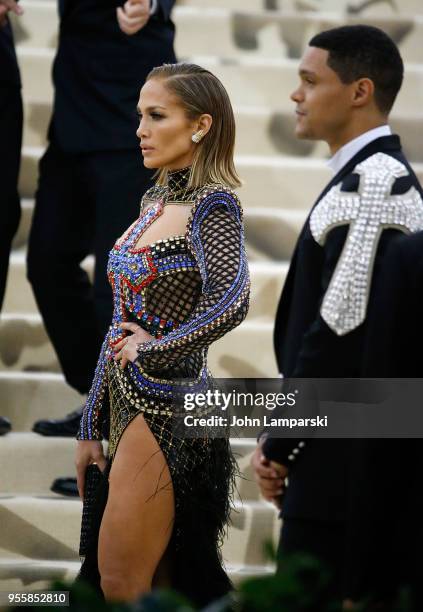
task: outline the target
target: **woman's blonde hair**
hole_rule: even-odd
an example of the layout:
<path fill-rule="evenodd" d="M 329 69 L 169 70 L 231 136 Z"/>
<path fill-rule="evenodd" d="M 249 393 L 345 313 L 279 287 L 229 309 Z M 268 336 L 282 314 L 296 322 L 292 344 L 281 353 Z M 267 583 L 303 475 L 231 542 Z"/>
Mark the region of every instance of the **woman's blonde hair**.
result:
<path fill-rule="evenodd" d="M 179 98 L 189 120 L 194 120 L 203 114 L 210 114 L 213 120 L 210 130 L 196 146 L 189 183 L 188 187 L 199 187 L 207 183 L 222 183 L 232 188 L 239 187 L 241 183 L 236 171 L 234 163 L 235 129 L 235 120 L 230 100 L 226 90 L 218 78 L 207 70 L 197 65 L 188 63 L 162 64 L 154 69 L 147 75 L 147 81 L 156 78 L 164 79 L 166 88 Z M 167 181 L 167 169 L 161 169 L 158 174 L 158 184 L 165 185 Z"/>

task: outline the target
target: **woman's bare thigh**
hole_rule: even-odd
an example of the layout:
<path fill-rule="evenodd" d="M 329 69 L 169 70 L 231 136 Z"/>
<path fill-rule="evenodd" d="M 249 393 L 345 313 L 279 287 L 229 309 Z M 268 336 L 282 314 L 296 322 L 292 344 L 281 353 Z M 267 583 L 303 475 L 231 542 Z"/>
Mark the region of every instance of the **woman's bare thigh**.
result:
<path fill-rule="evenodd" d="M 99 571 L 102 579 L 113 576 L 124 576 L 140 581 L 140 592 L 145 590 L 144 586 L 150 584 L 156 569 L 167 548 L 172 532 L 174 517 L 174 493 L 170 473 L 164 456 L 157 442 L 141 414 L 132 420 L 122 435 L 113 462 L 109 478 L 109 494 L 101 525 L 99 537 L 98 557 Z"/>

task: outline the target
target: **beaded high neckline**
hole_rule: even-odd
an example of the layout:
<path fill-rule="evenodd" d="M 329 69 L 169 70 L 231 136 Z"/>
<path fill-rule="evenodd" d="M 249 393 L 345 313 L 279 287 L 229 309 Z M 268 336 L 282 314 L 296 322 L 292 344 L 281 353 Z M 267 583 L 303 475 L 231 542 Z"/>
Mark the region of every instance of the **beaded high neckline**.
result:
<path fill-rule="evenodd" d="M 191 171 L 191 166 L 183 168 L 168 172 L 168 181 L 167 186 L 168 190 L 168 194 L 170 198 L 181 195 L 181 193 L 186 192 L 187 190 L 189 180 Z"/>
<path fill-rule="evenodd" d="M 159 201 L 164 205 L 168 203 L 173 203 L 190 205 L 194 202 L 197 195 L 204 187 L 188 187 L 191 171 L 191 165 L 184 168 L 172 171 L 168 171 L 166 185 L 156 185 L 148 190 L 144 196 L 142 203 L 142 210 L 146 201 L 152 202 Z"/>

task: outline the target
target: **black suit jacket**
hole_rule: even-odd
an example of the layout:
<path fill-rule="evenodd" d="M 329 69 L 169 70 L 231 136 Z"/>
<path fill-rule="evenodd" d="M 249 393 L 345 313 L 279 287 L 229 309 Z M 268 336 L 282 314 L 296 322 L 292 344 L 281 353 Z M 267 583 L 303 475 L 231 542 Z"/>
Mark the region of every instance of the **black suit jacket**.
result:
<path fill-rule="evenodd" d="M 369 439 L 361 441 L 356 468 L 356 480 L 359 484 L 350 502 L 349 548 L 347 557 L 349 565 L 349 583 L 348 596 L 357 599 L 369 592 L 385 594 L 401 585 L 411 586 L 420 603 L 415 609 L 422 610 L 423 569 L 421 562 L 421 552 L 423 545 L 423 493 L 421 482 L 423 467 L 423 439 Z M 398 236 L 389 244 L 380 275 L 375 280 L 375 290 L 368 308 L 368 319 L 362 376 L 372 378 L 423 378 L 423 359 L 419 356 L 423 342 L 423 231 L 410 236 Z M 401 419 L 401 404 L 397 413 Z"/>
<path fill-rule="evenodd" d="M 20 76 L 14 45 L 12 29 L 8 19 L 5 26 L 0 28 L 0 87 L 8 87 L 12 86 L 19 87 L 21 86 Z"/>
<path fill-rule="evenodd" d="M 367 321 L 346 335 L 340 337 L 332 331 L 320 315 L 320 307 L 341 253 L 348 233 L 348 226 L 336 227 L 329 232 L 324 247 L 320 246 L 312 236 L 308 218 L 300 234 L 278 308 L 275 327 L 274 342 L 279 371 L 286 377 L 311 378 L 353 378 L 361 376 L 365 332 Z M 306 446 L 291 466 L 287 459 L 298 440 L 270 438 L 264 442 L 263 450 L 266 457 L 290 466 L 290 479 L 283 505 L 283 516 L 331 521 L 345 519 L 350 491 L 353 446 L 350 440 L 306 440 Z M 354 156 L 326 187 L 315 203 L 314 208 L 333 186 L 342 183 L 342 190 L 356 192 L 359 178 L 353 171 L 358 164 L 378 152 L 382 152 L 402 162 L 409 170 L 409 176 L 397 180 L 392 189 L 392 194 L 405 192 L 413 185 L 423 194 L 422 188 L 403 154 L 398 136 L 393 135 L 380 138 L 370 143 Z M 392 229 L 385 229 L 379 242 L 373 270 L 373 278 L 378 277 L 387 245 L 400 231 Z M 374 283 L 372 283 L 369 300 L 373 300 Z"/>
<path fill-rule="evenodd" d="M 410 236 L 398 236 L 389 246 L 382 272 L 377 281 L 377 288 L 368 308 L 369 325 L 364 354 L 363 376 L 375 378 L 423 378 L 423 358 L 416 358 L 415 349 L 419 350 L 423 345 L 423 231 Z"/>
<path fill-rule="evenodd" d="M 58 51 L 54 62 L 53 75 L 55 90 L 53 113 L 48 136 L 66 152 L 78 152 L 135 148 L 139 145 L 135 133 L 137 126 L 136 107 L 140 90 L 150 69 L 163 63 L 176 61 L 173 45 L 174 37 L 174 25 L 169 17 L 175 0 L 158 0 L 159 6 L 156 15 L 152 16 L 144 28 L 131 37 L 123 33 L 117 23 L 116 8 L 124 2 L 116 0 L 59 0 L 60 26 Z"/>

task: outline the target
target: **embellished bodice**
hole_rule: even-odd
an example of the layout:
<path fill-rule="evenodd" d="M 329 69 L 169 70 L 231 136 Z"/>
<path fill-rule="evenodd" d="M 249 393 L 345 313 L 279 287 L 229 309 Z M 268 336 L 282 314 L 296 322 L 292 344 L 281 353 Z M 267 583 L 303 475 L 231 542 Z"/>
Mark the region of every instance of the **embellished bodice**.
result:
<path fill-rule="evenodd" d="M 159 338 L 178 326 L 190 311 L 188 302 L 197 300 L 201 287 L 201 279 L 196 262 L 188 250 L 185 235 L 173 236 L 166 239 L 158 240 L 151 244 L 138 249 L 134 248 L 147 223 L 154 215 L 160 205 L 154 206 L 139 218 L 126 238 L 121 243 L 117 242 L 109 253 L 108 278 L 113 290 L 114 310 L 110 342 L 116 342 L 123 337 L 117 325 L 124 321 L 135 321 L 153 336 Z M 182 282 L 182 277 L 190 276 L 190 283 L 183 283 L 190 288 L 184 292 L 185 309 L 173 303 L 171 290 L 175 291 Z"/>
<path fill-rule="evenodd" d="M 170 173 L 167 186 L 155 186 L 146 193 L 141 204 L 141 214 L 124 235 L 115 244 L 110 252 L 107 273 L 113 291 L 114 311 L 109 343 L 113 345 L 121 340 L 123 335 L 118 325 L 125 321 L 134 321 L 156 338 L 160 338 L 178 327 L 181 322 L 189 316 L 201 290 L 201 278 L 197 264 L 188 247 L 185 235 L 176 235 L 161 239 L 141 248 L 136 248 L 137 243 L 146 230 L 161 216 L 167 204 L 193 205 L 198 189 L 187 189 L 190 167 Z"/>
<path fill-rule="evenodd" d="M 115 244 L 110 253 L 108 265 L 108 277 L 113 291 L 114 311 L 112 324 L 105 339 L 93 382 L 84 411 L 79 434 L 79 439 L 100 439 L 100 415 L 104 401 L 110 395 L 112 402 L 129 401 L 141 406 L 147 401 L 155 405 L 157 410 L 163 410 L 163 401 L 168 402 L 167 410 L 172 406 L 172 381 L 186 377 L 202 380 L 207 374 L 207 349 L 210 344 L 241 323 L 248 311 L 250 280 L 245 250 L 241 205 L 233 191 L 222 185 L 207 185 L 197 188 L 189 187 L 190 168 L 169 174 L 168 185 L 152 187 L 144 196 L 139 217 Z M 173 235 L 146 245 L 141 236 L 161 216 L 167 204 L 189 205 L 191 209 L 184 235 Z M 150 341 L 143 343 L 136 361 L 128 363 L 124 372 L 114 363 L 112 347 L 123 338 L 124 333 L 118 325 L 126 321 L 138 323 L 154 338 Z M 127 408 L 121 407 L 118 414 L 123 414 Z M 112 415 L 116 412 L 112 405 Z"/>

